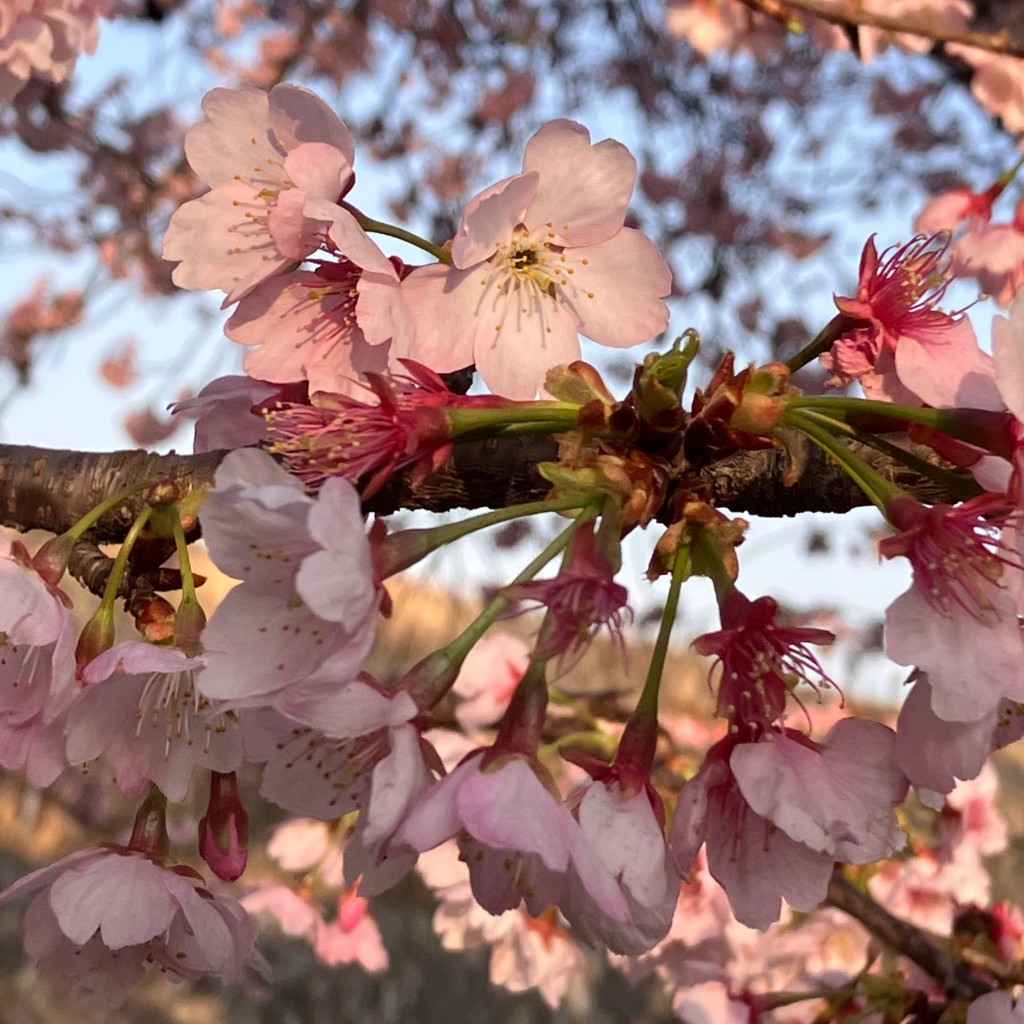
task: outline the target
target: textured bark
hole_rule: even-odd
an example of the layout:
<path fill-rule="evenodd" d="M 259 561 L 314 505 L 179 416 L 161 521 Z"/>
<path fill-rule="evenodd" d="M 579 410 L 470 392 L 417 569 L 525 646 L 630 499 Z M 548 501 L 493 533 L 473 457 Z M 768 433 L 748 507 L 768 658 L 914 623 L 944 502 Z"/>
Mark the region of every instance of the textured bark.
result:
<path fill-rule="evenodd" d="M 194 455 L 157 455 L 140 450 L 103 453 L 61 451 L 22 446 L 0 446 L 0 524 L 22 530 L 39 529 L 60 533 L 113 493 L 134 484 L 151 483 L 165 477 L 173 478 L 183 490 L 208 486 L 225 451 Z M 469 442 L 458 445 L 449 461 L 413 491 L 406 476 L 400 475 L 366 505 L 367 510 L 383 515 L 404 507 L 440 511 L 502 507 L 543 497 L 549 486 L 537 472 L 537 463 L 558 457 L 556 444 L 544 437 Z M 777 518 L 807 511 L 845 512 L 867 503 L 857 487 L 816 448 L 808 447 L 798 478 L 788 487 L 782 482 L 786 464 L 783 454 L 776 450 L 733 453 L 678 480 L 677 485 L 697 490 L 716 506 L 736 512 Z M 881 473 L 927 502 L 951 500 L 941 489 L 871 449 L 859 451 Z M 120 541 L 141 507 L 141 495 L 126 501 L 102 520 L 94 535 L 98 541 Z"/>

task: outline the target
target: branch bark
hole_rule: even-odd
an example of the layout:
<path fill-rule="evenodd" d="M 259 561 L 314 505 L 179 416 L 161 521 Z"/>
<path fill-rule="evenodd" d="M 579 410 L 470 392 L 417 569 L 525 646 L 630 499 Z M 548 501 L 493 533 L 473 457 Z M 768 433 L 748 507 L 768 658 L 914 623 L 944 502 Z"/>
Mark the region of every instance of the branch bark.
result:
<path fill-rule="evenodd" d="M 973 975 L 967 965 L 954 960 L 917 927 L 889 913 L 869 896 L 858 889 L 836 867 L 830 880 L 826 903 L 854 917 L 877 939 L 915 963 L 941 984 L 952 998 L 972 1000 L 992 990 L 991 986 Z"/>
<path fill-rule="evenodd" d="M 764 14 L 777 20 L 781 11 L 787 9 L 803 12 L 840 26 L 868 26 L 895 33 L 913 35 L 939 43 L 951 43 L 964 45 L 1006 56 L 1024 58 L 1024 41 L 1015 40 L 1007 29 L 992 33 L 954 30 L 901 17 L 895 17 L 853 6 L 840 6 L 830 0 L 772 0 L 740 0 L 745 6 L 758 13 Z"/>
<path fill-rule="evenodd" d="M 184 490 L 209 486 L 225 452 L 158 455 L 139 450 L 102 453 L 51 450 L 26 446 L 0 446 L 0 524 L 24 531 L 36 528 L 60 534 L 116 490 L 169 476 Z M 414 490 L 407 476 L 400 474 L 366 504 L 366 510 L 385 515 L 404 508 L 439 512 L 460 509 L 498 508 L 543 497 L 550 487 L 537 471 L 538 463 L 558 458 L 556 443 L 546 437 L 536 437 L 468 442 L 457 445 L 449 461 Z M 777 518 L 809 511 L 842 513 L 867 503 L 858 488 L 818 449 L 808 446 L 798 477 L 790 486 L 782 483 L 786 465 L 782 451 L 735 452 L 680 478 L 675 484 L 700 491 L 712 504 L 736 512 Z M 953 500 L 940 488 L 869 448 L 859 451 L 879 472 L 924 501 L 931 503 Z M 138 513 L 142 499 L 138 497 L 122 504 L 102 520 L 93 537 L 100 542 L 119 542 Z"/>

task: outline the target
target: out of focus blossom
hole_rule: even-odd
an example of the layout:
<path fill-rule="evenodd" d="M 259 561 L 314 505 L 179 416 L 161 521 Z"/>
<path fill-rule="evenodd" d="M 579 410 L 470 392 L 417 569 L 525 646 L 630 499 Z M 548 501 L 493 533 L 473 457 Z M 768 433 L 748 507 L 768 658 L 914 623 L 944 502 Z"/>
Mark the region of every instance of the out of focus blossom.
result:
<path fill-rule="evenodd" d="M 971 91 L 982 106 L 991 114 L 1000 118 L 1008 132 L 1016 134 L 1024 130 L 1024 66 L 1021 59 L 959 44 L 946 44 L 947 53 L 960 57 L 975 69 L 971 82 Z"/>
<path fill-rule="evenodd" d="M 455 710 L 456 720 L 466 730 L 480 729 L 494 724 L 501 718 L 516 687 L 526 669 L 529 658 L 529 649 L 525 642 L 509 634 L 489 633 L 476 643 L 465 659 L 452 691 L 458 700 Z"/>
<path fill-rule="evenodd" d="M 561 927 L 553 910 L 545 911 L 540 918 L 531 917 L 522 909 L 510 910 L 495 916 L 484 910 L 474 899 L 466 867 L 454 842 L 447 842 L 420 857 L 416 868 L 439 903 L 433 917 L 433 926 L 446 950 L 462 950 L 486 946 L 490 948 L 490 981 L 513 992 L 535 989 L 549 1006 L 557 1008 L 569 992 L 582 982 L 586 963 L 584 952 L 567 931 Z"/>
<path fill-rule="evenodd" d="M 10 103 L 31 78 L 58 84 L 64 82 L 71 73 L 80 54 L 94 52 L 98 41 L 98 18 L 111 16 L 112 3 L 108 0 L 5 0 L 0 9 L 0 102 Z"/>

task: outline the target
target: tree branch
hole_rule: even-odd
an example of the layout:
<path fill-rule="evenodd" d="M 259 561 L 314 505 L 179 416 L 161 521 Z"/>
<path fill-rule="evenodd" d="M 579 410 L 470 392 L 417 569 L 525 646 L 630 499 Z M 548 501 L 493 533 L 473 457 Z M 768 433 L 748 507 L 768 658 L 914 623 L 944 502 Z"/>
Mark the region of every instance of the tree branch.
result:
<path fill-rule="evenodd" d="M 855 6 L 839 6 L 829 0 L 785 0 L 784 4 L 776 0 L 739 0 L 749 9 L 778 21 L 782 10 L 795 10 L 810 14 L 832 24 L 843 26 L 866 26 L 896 33 L 913 35 L 939 43 L 956 43 L 1011 57 L 1024 58 L 1024 42 L 1015 41 L 1006 29 L 993 33 L 950 30 L 905 19 L 877 13 Z"/>
<path fill-rule="evenodd" d="M 225 451 L 194 455 L 158 455 L 139 450 L 102 453 L 49 450 L 27 446 L 0 446 L 0 524 L 20 530 L 40 529 L 60 534 L 116 490 L 166 477 L 174 479 L 184 491 L 209 486 Z M 364 507 L 369 511 L 385 515 L 404 508 L 439 512 L 457 509 L 497 508 L 544 497 L 550 486 L 537 472 L 538 463 L 558 458 L 556 442 L 542 436 L 468 442 L 457 444 L 449 460 L 414 491 L 406 474 L 399 474 Z M 736 512 L 778 517 L 809 511 L 844 512 L 867 503 L 852 481 L 816 448 L 808 446 L 796 479 L 789 486 L 782 481 L 787 465 L 782 451 L 735 452 L 680 477 L 674 486 L 693 490 L 715 505 Z M 857 450 L 879 472 L 927 503 L 951 501 L 949 494 L 887 457 L 867 448 Z M 141 508 L 142 496 L 127 501 L 103 519 L 93 536 L 99 542 L 121 540 Z"/>
<path fill-rule="evenodd" d="M 973 975 L 966 964 L 956 962 L 917 927 L 891 914 L 850 882 L 837 866 L 830 880 L 826 903 L 854 917 L 877 939 L 919 966 L 942 985 L 952 998 L 971 1000 L 990 991 L 992 987 Z"/>

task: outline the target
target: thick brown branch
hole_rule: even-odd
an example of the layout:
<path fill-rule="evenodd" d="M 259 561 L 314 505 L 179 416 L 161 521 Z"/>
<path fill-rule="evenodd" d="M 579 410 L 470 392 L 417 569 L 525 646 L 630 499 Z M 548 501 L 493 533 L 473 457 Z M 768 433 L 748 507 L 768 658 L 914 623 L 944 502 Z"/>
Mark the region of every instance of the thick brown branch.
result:
<path fill-rule="evenodd" d="M 110 495 L 127 486 L 172 477 L 185 490 L 209 485 L 224 451 L 193 455 L 156 455 L 142 451 L 99 453 L 48 450 L 24 446 L 0 446 L 0 524 L 22 530 L 39 529 L 60 533 Z M 556 444 L 547 438 L 518 438 L 460 443 L 447 463 L 414 491 L 405 476 L 399 476 L 367 504 L 368 510 L 384 515 L 405 507 L 439 511 L 500 507 L 544 497 L 549 487 L 536 471 L 537 463 L 557 457 Z M 789 487 L 782 482 L 785 464 L 781 451 L 737 452 L 709 465 L 679 485 L 700 489 L 713 504 L 736 512 L 778 517 L 809 511 L 845 512 L 866 502 L 856 486 L 816 449 L 809 448 L 799 476 Z M 883 474 L 928 502 L 950 500 L 946 493 L 875 451 L 860 452 Z M 126 502 L 103 520 L 95 536 L 100 541 L 120 541 L 142 504 L 140 497 Z"/>
<path fill-rule="evenodd" d="M 961 44 L 1007 56 L 1024 58 L 1024 41 L 1017 41 L 1005 30 L 993 33 L 954 30 L 908 18 L 885 15 L 856 6 L 841 6 L 830 0 L 785 0 L 784 5 L 775 0 L 740 0 L 747 8 L 778 20 L 782 10 L 800 11 L 840 26 L 868 26 L 895 33 L 914 35 L 940 43 Z"/>
<path fill-rule="evenodd" d="M 830 880 L 826 902 L 855 918 L 877 939 L 919 966 L 943 986 L 952 998 L 971 1000 L 992 990 L 990 985 L 972 975 L 967 965 L 955 961 L 918 928 L 894 916 L 857 888 L 836 868 Z"/>

